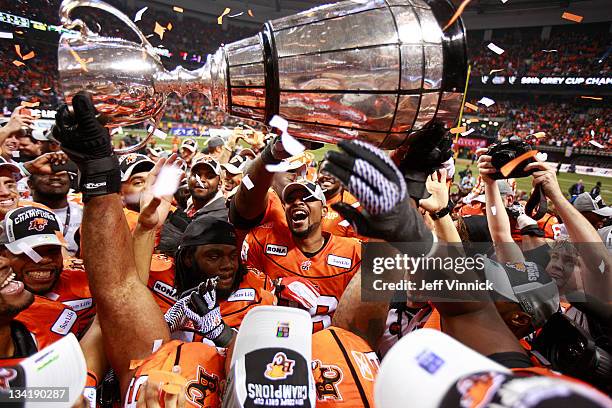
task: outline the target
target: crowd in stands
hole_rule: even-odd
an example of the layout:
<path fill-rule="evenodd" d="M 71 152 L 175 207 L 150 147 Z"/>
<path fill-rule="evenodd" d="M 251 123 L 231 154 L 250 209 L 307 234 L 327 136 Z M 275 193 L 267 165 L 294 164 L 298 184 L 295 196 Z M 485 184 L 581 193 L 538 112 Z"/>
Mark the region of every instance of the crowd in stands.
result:
<path fill-rule="evenodd" d="M 552 27 L 549 39 L 541 39 L 542 27 L 494 30 L 490 40 L 484 41 L 484 31 L 473 31 L 469 33 L 469 49 L 473 75 L 487 75 L 493 70 L 504 69 L 498 75 L 514 75 L 518 76 L 535 75 L 580 75 L 609 76 L 611 72 L 610 58 L 603 58 L 612 46 L 608 23 L 604 23 Z M 504 53 L 499 55 L 488 49 L 487 45 L 492 42 L 503 49 Z"/>

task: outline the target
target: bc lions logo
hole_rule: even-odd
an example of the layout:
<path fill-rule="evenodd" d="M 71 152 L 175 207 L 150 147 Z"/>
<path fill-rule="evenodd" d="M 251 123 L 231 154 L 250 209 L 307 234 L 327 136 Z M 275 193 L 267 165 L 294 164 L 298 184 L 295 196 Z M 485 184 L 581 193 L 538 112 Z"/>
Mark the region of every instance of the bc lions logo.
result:
<path fill-rule="evenodd" d="M 31 221 L 28 230 L 35 230 L 39 232 L 43 231 L 46 226 L 47 226 L 48 222 L 48 220 L 44 218 L 36 218 L 32 220 Z"/>
<path fill-rule="evenodd" d="M 267 368 L 264 374 L 265 377 L 272 380 L 283 380 L 287 378 L 293 374 L 293 370 L 295 365 L 295 360 L 289 359 L 283 352 L 279 352 L 275 354 L 272 363 L 267 364 Z"/>
<path fill-rule="evenodd" d="M 10 381 L 16 378 L 17 376 L 17 371 L 11 368 L 0 368 L 0 390 L 4 391 L 8 391 L 10 388 Z"/>
<path fill-rule="evenodd" d="M 138 156 L 135 154 L 129 154 L 127 155 L 126 155 L 124 160 L 125 164 L 125 165 L 129 165 L 135 162 Z"/>
<path fill-rule="evenodd" d="M 492 373 L 482 373 L 484 374 L 471 376 L 460 380 L 456 383 L 457 390 L 461 396 L 460 401 L 461 406 L 477 408 L 488 406 L 492 398 L 498 390 L 500 384 L 504 379 L 503 375 Z"/>
<path fill-rule="evenodd" d="M 217 392 L 219 388 L 219 380 L 218 376 L 208 373 L 202 366 L 198 366 L 197 378 L 186 383 L 185 391 L 188 400 L 199 407 L 204 407 L 206 398 L 213 393 Z"/>
<path fill-rule="evenodd" d="M 313 374 L 316 387 L 317 397 L 318 401 L 329 400 L 343 400 L 338 387 L 343 377 L 342 369 L 335 365 L 322 365 L 321 360 L 313 360 Z"/>

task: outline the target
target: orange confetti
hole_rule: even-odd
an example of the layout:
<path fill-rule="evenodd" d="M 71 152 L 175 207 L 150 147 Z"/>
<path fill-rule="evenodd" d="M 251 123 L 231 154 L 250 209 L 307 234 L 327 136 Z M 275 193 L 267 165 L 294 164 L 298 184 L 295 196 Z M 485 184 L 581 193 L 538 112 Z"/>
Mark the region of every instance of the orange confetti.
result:
<path fill-rule="evenodd" d="M 173 9 L 173 11 L 180 13 L 183 13 L 184 11 L 184 9 L 180 7 L 176 6 L 174 6 Z"/>
<path fill-rule="evenodd" d="M 250 9 L 249 8 L 247 12 L 250 17 L 254 17 L 253 11 Z"/>
<path fill-rule="evenodd" d="M 160 38 L 160 40 L 163 40 L 164 33 L 166 29 L 157 22 L 156 21 L 155 26 L 154 32 L 156 35 L 157 33 Z"/>
<path fill-rule="evenodd" d="M 457 9 L 449 21 L 445 26 L 442 31 L 446 31 L 446 29 L 450 27 L 455 21 L 457 21 L 471 0 L 464 0 L 461 4 Z"/>
<path fill-rule="evenodd" d="M 30 59 L 34 57 L 35 55 L 34 51 L 32 51 L 30 52 L 22 57 L 22 58 L 24 61 Z"/>
<path fill-rule="evenodd" d="M 37 107 L 40 105 L 40 102 L 32 102 L 22 101 L 21 103 L 21 107 L 22 106 L 30 108 Z"/>
<path fill-rule="evenodd" d="M 218 24 L 221 25 L 223 24 L 223 17 L 231 12 L 231 9 L 226 7 L 222 14 L 218 17 Z"/>
<path fill-rule="evenodd" d="M 585 96 L 581 96 L 582 99 L 586 99 L 599 100 L 603 100 L 603 98 L 601 97 Z"/>
<path fill-rule="evenodd" d="M 477 111 L 478 111 L 478 107 L 477 106 L 472 104 L 468 102 L 465 103 L 465 107 L 466 107 L 472 110 Z"/>
<path fill-rule="evenodd" d="M 564 19 L 571 21 L 573 21 L 577 23 L 581 23 L 583 19 L 583 16 L 578 15 L 567 12 L 564 12 L 561 17 Z"/>
<path fill-rule="evenodd" d="M 87 62 L 82 59 L 71 47 L 69 50 L 71 54 L 74 58 L 81 66 L 82 69 L 86 72 L 88 72 L 87 66 Z M 91 58 L 87 60 L 90 62 L 94 59 Z"/>
<path fill-rule="evenodd" d="M 475 118 L 471 118 L 473 119 L 470 119 L 466 122 L 469 124 L 474 123 L 478 123 L 479 121 L 479 119 Z"/>
<path fill-rule="evenodd" d="M 13 63 L 14 65 L 19 66 L 23 66 L 26 65 L 22 62 L 17 60 L 14 60 Z"/>
<path fill-rule="evenodd" d="M 171 31 L 173 27 L 171 23 L 168 23 L 168 25 L 166 27 L 168 31 Z"/>
<path fill-rule="evenodd" d="M 20 45 L 16 44 L 15 45 L 15 49 L 18 56 L 22 59 L 23 59 L 23 57 L 21 53 Z"/>
<path fill-rule="evenodd" d="M 466 131 L 466 127 L 464 126 L 462 127 L 457 127 L 450 129 L 450 133 L 453 134 L 457 134 L 462 133 Z"/>

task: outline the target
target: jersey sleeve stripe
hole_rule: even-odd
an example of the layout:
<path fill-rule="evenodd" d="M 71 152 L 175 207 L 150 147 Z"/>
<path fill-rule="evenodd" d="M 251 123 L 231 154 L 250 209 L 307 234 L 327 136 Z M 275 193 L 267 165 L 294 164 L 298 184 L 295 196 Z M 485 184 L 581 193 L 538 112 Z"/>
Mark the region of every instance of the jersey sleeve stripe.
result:
<path fill-rule="evenodd" d="M 362 401 L 364 408 L 370 408 L 370 404 L 367 398 L 365 391 L 358 375 L 352 363 L 349 355 L 343 344 L 340 340 L 334 329 L 329 329 L 332 336 L 336 342 L 344 357 L 350 370 L 356 385 Z"/>

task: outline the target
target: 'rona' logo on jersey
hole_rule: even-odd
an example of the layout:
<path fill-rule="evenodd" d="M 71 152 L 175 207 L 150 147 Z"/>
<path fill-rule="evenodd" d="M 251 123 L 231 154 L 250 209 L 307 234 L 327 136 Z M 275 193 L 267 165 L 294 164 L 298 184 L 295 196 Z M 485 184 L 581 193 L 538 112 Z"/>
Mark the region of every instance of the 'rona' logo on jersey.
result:
<path fill-rule="evenodd" d="M 219 390 L 219 378 L 214 374 L 209 374 L 202 366 L 198 366 L 197 378 L 186 383 L 185 391 L 187 399 L 195 405 L 200 407 L 204 407 L 206 402 L 206 398 Z"/>
<path fill-rule="evenodd" d="M 285 246 L 276 245 L 272 244 L 267 244 L 266 247 L 266 253 L 268 254 L 280 256 L 286 256 L 289 249 Z"/>
<path fill-rule="evenodd" d="M 35 230 L 41 233 L 48 224 L 48 220 L 44 218 L 36 218 L 32 220 L 31 221 L 28 230 Z"/>
<path fill-rule="evenodd" d="M 154 292 L 155 292 L 165 297 L 175 301 L 178 300 L 177 297 L 177 289 L 163 282 L 158 280 L 159 281 L 156 281 L 153 287 Z"/>
<path fill-rule="evenodd" d="M 342 396 L 338 387 L 342 380 L 343 374 L 342 370 L 337 365 L 323 365 L 320 360 L 313 360 L 313 373 L 316 386 L 317 398 L 319 401 L 330 400 L 342 400 Z"/>

